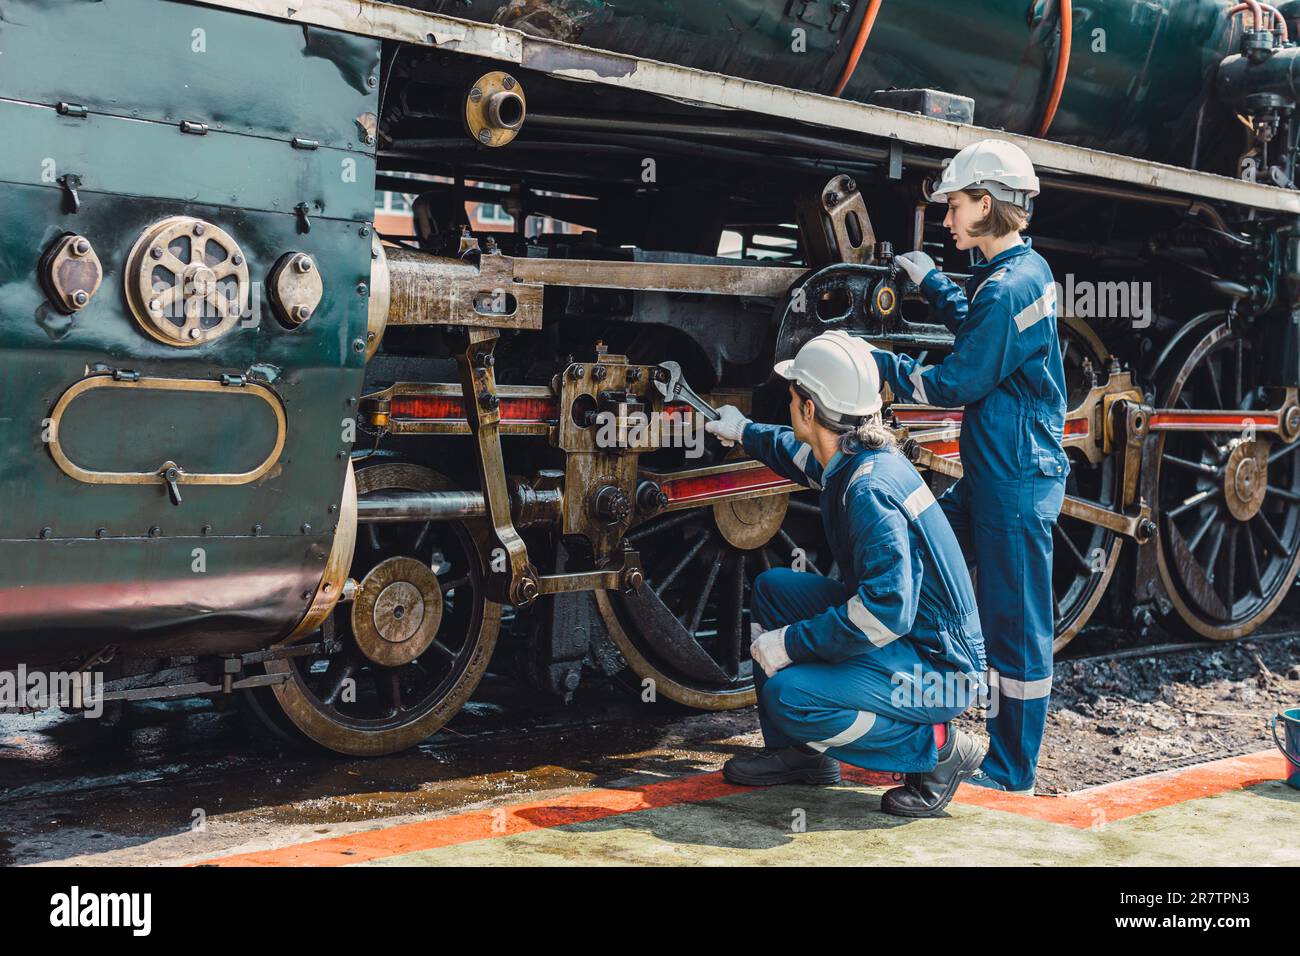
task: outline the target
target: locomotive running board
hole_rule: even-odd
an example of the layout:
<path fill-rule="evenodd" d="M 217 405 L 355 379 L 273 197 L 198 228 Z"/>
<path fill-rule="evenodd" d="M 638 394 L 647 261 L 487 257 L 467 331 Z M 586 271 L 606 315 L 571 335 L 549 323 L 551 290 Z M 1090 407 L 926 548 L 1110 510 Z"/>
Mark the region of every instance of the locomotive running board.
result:
<path fill-rule="evenodd" d="M 714 109 L 746 112 L 858 134 L 885 143 L 911 144 L 952 153 L 991 136 L 1014 142 L 1042 169 L 1139 187 L 1143 194 L 1174 193 L 1189 197 L 1193 207 L 1208 199 L 1295 215 L 1300 214 L 1300 193 L 1223 176 L 1022 135 L 951 122 L 740 78 L 529 35 L 517 30 L 366 0 L 299 0 L 291 6 L 284 0 L 194 0 L 197 4 L 347 32 L 506 63 L 567 80 L 593 83 L 650 94 Z M 904 156 L 905 161 L 934 166 L 934 159 Z"/>

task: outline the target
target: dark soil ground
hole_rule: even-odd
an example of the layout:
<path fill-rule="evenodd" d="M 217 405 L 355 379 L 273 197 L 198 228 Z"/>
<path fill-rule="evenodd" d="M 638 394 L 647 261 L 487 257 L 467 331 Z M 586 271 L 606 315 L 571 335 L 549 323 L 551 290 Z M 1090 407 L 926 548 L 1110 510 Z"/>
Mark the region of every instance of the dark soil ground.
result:
<path fill-rule="evenodd" d="M 1268 720 L 1282 709 L 1300 706 L 1300 634 L 1282 638 L 1247 639 L 1222 645 L 1206 645 L 1170 654 L 1109 659 L 1087 658 L 1057 662 L 1037 786 L 1038 793 L 1061 793 L 1103 783 L 1273 747 Z M 984 736 L 983 720 L 974 715 L 961 718 L 962 727 Z"/>

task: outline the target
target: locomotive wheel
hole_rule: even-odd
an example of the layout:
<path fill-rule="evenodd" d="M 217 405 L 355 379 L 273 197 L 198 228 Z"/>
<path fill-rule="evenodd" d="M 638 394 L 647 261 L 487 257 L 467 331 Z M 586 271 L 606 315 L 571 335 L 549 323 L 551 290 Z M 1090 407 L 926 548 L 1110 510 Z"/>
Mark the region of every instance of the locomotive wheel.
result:
<path fill-rule="evenodd" d="M 1161 433 L 1157 443 L 1156 484 L 1160 530 L 1157 559 L 1161 580 L 1179 618 L 1194 632 L 1215 640 L 1232 640 L 1248 634 L 1269 618 L 1285 597 L 1300 568 L 1300 442 L 1288 444 L 1271 435 L 1252 436 L 1240 430 Z M 1273 404 L 1267 389 L 1258 384 L 1259 355 L 1251 342 L 1225 324 L 1216 327 L 1189 347 L 1165 387 L 1161 406 L 1191 409 L 1262 409 Z"/>
<path fill-rule="evenodd" d="M 1116 533 L 1062 514 L 1054 530 L 1053 585 L 1056 617 L 1054 651 L 1059 652 L 1080 632 L 1100 603 L 1118 562 L 1122 540 Z M 1109 359 L 1108 351 L 1087 324 L 1073 317 L 1063 317 L 1057 325 L 1067 382 L 1067 407 L 1075 407 L 1088 392 L 1091 385 L 1084 369 L 1104 370 Z M 1105 508 L 1113 508 L 1118 496 L 1119 467 L 1115 456 L 1107 456 L 1098 464 L 1091 463 L 1079 452 L 1070 450 L 1071 473 L 1067 482 L 1067 494 L 1093 502 Z"/>
<path fill-rule="evenodd" d="M 341 652 L 267 663 L 267 673 L 290 673 L 290 680 L 255 694 L 255 710 L 283 736 L 308 741 L 342 754 L 368 756 L 394 753 L 419 743 L 442 727 L 473 693 L 488 666 L 499 630 L 501 606 L 484 598 L 479 550 L 473 530 L 462 523 L 414 522 L 398 524 L 368 524 L 360 530 L 350 576 L 361 582 L 355 605 L 339 605 L 324 627 L 344 644 Z M 413 464 L 383 463 L 356 471 L 358 494 L 382 490 L 437 491 L 454 487 L 442 475 Z M 354 695 L 343 693 L 351 685 Z"/>
<path fill-rule="evenodd" d="M 637 679 L 654 681 L 655 692 L 676 703 L 702 710 L 731 710 L 755 703 L 753 664 L 749 657 L 750 607 L 753 580 L 768 568 L 806 564 L 806 570 L 832 573 L 815 491 L 793 495 L 754 498 L 668 514 L 650 520 L 630 532 L 626 540 L 639 549 L 646 578 L 643 591 L 653 591 L 722 671 L 722 679 L 712 681 L 684 673 L 658 652 L 646 636 L 656 627 L 652 616 L 643 616 L 632 601 L 617 592 L 596 591 L 596 601 L 609 635 Z"/>

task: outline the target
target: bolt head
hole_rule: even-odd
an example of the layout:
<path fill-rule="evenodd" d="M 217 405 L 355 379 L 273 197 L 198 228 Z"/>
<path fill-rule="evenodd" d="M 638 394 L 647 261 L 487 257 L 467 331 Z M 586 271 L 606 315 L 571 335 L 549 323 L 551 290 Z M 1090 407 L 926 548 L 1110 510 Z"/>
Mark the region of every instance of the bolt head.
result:
<path fill-rule="evenodd" d="M 356 289 L 358 294 L 365 297 L 368 293 L 368 285 L 364 282 L 362 282 L 357 285 Z"/>
<path fill-rule="evenodd" d="M 198 327 L 194 327 L 189 330 L 188 335 L 191 339 L 197 339 L 201 336 L 201 331 Z"/>
<path fill-rule="evenodd" d="M 295 320 L 300 323 L 305 321 L 312 315 L 312 310 L 308 307 L 304 305 L 297 305 L 292 310 L 292 315 Z"/>
<path fill-rule="evenodd" d="M 510 76 L 506 76 L 503 80 L 503 87 L 508 90 L 513 90 L 516 85 L 514 78 Z"/>
<path fill-rule="evenodd" d="M 75 256 L 84 256 L 89 253 L 91 247 L 89 242 L 83 237 L 78 237 L 72 242 L 71 250 Z"/>
<path fill-rule="evenodd" d="M 89 300 L 89 294 L 84 290 L 79 290 L 72 295 L 72 300 L 76 306 L 83 306 L 87 304 Z"/>
<path fill-rule="evenodd" d="M 156 260 L 162 258 L 163 250 L 160 246 L 153 246 L 150 250 L 150 256 Z"/>
<path fill-rule="evenodd" d="M 193 228 L 193 235 L 200 236 L 204 235 L 206 231 L 205 226 L 201 223 L 196 223 Z"/>
<path fill-rule="evenodd" d="M 242 266 L 244 262 L 244 258 L 239 254 L 235 254 L 231 260 L 233 265 L 237 266 Z"/>
<path fill-rule="evenodd" d="M 378 84 L 378 78 L 374 75 L 369 75 L 366 82 L 369 88 L 374 89 Z"/>
<path fill-rule="evenodd" d="M 490 142 L 491 138 L 491 131 L 484 129 L 479 132 L 478 137 L 479 141 L 486 144 Z"/>
<path fill-rule="evenodd" d="M 295 260 L 295 268 L 301 273 L 308 273 L 312 271 L 314 264 L 311 258 L 306 255 L 300 255 Z"/>
<path fill-rule="evenodd" d="M 476 103 L 480 101 L 482 97 L 482 93 L 481 89 L 477 87 L 473 87 L 469 93 L 469 101 Z"/>

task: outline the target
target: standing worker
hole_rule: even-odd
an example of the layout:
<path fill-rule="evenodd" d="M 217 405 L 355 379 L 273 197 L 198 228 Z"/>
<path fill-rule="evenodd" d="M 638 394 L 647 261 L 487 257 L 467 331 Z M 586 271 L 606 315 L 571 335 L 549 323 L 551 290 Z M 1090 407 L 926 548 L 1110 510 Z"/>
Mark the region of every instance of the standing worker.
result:
<path fill-rule="evenodd" d="M 765 571 L 755 582 L 752 612 L 756 636 L 751 646 L 765 748 L 756 754 L 733 757 L 723 768 L 727 780 L 744 785 L 839 782 L 839 760 L 865 768 L 904 773 L 906 783 L 883 794 L 881 809 L 900 816 L 921 817 L 940 814 L 961 782 L 977 770 L 984 750 L 974 737 L 948 728 L 947 722 L 966 710 L 983 689 L 984 651 L 972 583 L 958 541 L 924 480 L 894 446 L 893 435 L 881 422 L 880 382 L 869 344 L 837 330 L 818 336 L 774 370 L 789 382 L 791 427 L 751 423 L 735 406 L 721 407 L 719 420 L 705 427 L 727 443 L 742 442 L 746 451 L 788 479 L 820 490 L 823 526 L 844 581 L 784 568 Z"/>
<path fill-rule="evenodd" d="M 1016 144 L 987 139 L 961 150 L 946 168 L 930 199 L 949 206 L 944 222 L 959 250 L 977 249 L 974 268 L 965 290 L 938 271 L 931 256 L 917 250 L 895 259 L 932 304 L 933 314 L 956 335 L 952 353 L 939 364 L 923 365 L 910 357 L 874 351 L 881 375 L 900 400 L 949 408 L 965 407 L 959 442 L 964 475 L 939 500 L 975 569 L 979 611 L 993 676 L 989 686 L 997 706 L 989 718 L 990 749 L 973 783 L 1001 790 L 1032 794 L 1051 688 L 1054 618 L 1052 535 L 1063 501 L 1069 463 L 1062 446 L 1066 390 L 1056 322 L 1056 286 L 1048 264 L 1022 236 L 1040 185 L 1029 157 Z"/>

